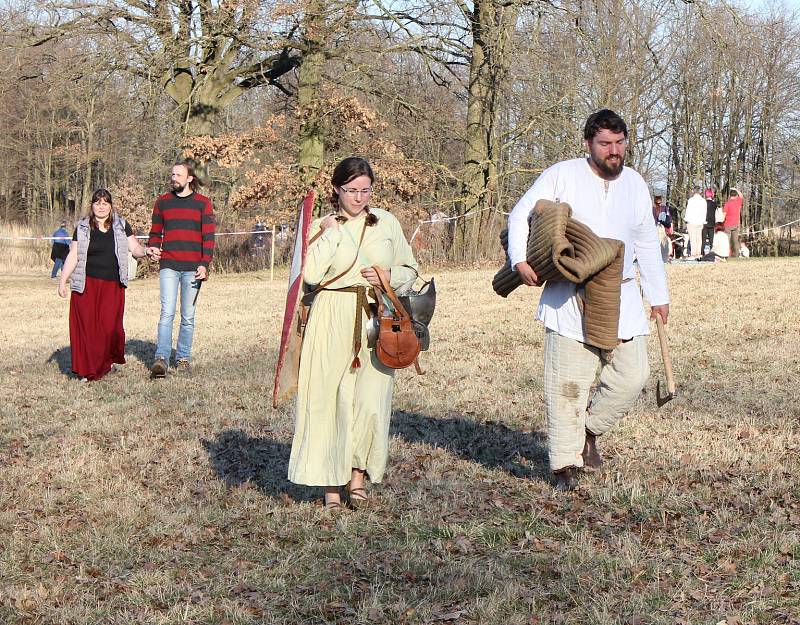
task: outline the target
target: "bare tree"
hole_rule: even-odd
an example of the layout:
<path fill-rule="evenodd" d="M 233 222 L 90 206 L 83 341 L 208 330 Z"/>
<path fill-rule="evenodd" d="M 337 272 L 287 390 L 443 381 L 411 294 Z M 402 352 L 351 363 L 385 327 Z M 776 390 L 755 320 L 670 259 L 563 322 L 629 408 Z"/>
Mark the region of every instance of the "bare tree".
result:
<path fill-rule="evenodd" d="M 268 84 L 285 90 L 279 79 L 299 65 L 301 56 L 288 45 L 297 27 L 294 18 L 276 13 L 270 3 L 251 0 L 228 2 L 209 0 L 106 0 L 63 3 L 56 0 L 41 0 L 41 8 L 50 15 L 49 23 L 39 27 L 30 39 L 33 46 L 49 40 L 91 36 L 117 60 L 117 68 L 158 83 L 175 104 L 186 136 L 211 134 L 218 129 L 220 114 L 247 90 Z"/>

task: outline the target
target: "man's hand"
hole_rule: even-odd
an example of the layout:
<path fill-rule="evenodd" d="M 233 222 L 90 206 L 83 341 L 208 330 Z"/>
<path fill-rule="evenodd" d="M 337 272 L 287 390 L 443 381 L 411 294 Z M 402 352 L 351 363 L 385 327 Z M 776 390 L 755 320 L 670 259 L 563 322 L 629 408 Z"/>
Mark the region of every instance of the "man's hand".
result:
<path fill-rule="evenodd" d="M 155 261 L 159 261 L 161 254 L 161 249 L 157 247 L 151 246 L 145 248 L 146 256 L 150 258 Z"/>
<path fill-rule="evenodd" d="M 539 279 L 534 269 L 525 261 L 516 264 L 515 269 L 520 276 L 524 284 L 528 286 L 540 286 Z"/>
<path fill-rule="evenodd" d="M 208 276 L 208 271 L 206 267 L 201 265 L 197 269 L 195 275 L 195 280 L 201 281 L 205 281 Z"/>
<path fill-rule="evenodd" d="M 663 305 L 657 305 L 651 307 L 651 312 L 650 319 L 654 321 L 656 320 L 656 315 L 660 316 L 662 320 L 663 324 L 667 324 L 668 317 L 669 313 L 669 304 L 665 304 Z"/>

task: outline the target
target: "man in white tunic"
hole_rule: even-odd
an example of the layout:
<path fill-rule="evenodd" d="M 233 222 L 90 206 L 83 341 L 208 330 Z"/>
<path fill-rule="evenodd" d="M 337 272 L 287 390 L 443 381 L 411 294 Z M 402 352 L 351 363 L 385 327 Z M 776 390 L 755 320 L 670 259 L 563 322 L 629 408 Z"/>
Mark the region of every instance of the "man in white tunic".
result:
<path fill-rule="evenodd" d="M 651 306 L 651 320 L 658 314 L 666 324 L 669 311 L 669 294 L 647 185 L 638 173 L 623 164 L 628 141 L 626 123 L 612 111 L 604 109 L 590 115 L 584 127 L 585 147 L 590 156 L 560 162 L 546 169 L 516 205 L 509 218 L 508 251 L 511 263 L 527 286 L 540 286 L 536 270 L 526 260 L 526 249 L 529 232 L 528 216 L 539 199 L 568 203 L 572 208 L 574 218 L 591 228 L 598 236 L 624 241 L 625 249 L 618 336 L 620 342 L 609 357 L 584 342 L 582 315 L 576 285 L 568 281 L 548 281 L 541 296 L 536 317 L 545 325 L 544 362 L 545 408 L 549 441 L 549 460 L 557 488 L 571 491 L 577 484 L 578 470 L 585 466 L 596 468 L 602 465 L 602 458 L 597 450 L 596 438 L 606 433 L 631 408 L 649 377 L 646 343 L 649 326 L 635 278 L 634 258 L 638 263 L 643 291 Z M 598 388 L 590 400 L 589 393 L 600 365 Z"/>

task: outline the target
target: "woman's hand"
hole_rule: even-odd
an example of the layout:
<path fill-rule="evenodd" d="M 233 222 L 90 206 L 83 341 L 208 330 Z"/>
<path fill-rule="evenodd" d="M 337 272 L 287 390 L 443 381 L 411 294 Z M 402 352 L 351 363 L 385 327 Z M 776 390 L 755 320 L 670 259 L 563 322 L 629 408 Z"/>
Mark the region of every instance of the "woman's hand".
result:
<path fill-rule="evenodd" d="M 367 280 L 370 285 L 374 287 L 381 287 L 381 282 L 375 269 L 371 267 L 361 269 L 361 273 L 362 277 Z M 387 281 L 391 282 L 391 270 L 383 270 L 387 275 Z"/>
<path fill-rule="evenodd" d="M 58 293 L 60 297 L 65 298 L 67 297 L 68 293 L 68 289 L 66 284 L 64 281 L 60 281 L 58 287 Z"/>
<path fill-rule="evenodd" d="M 339 228 L 339 223 L 336 219 L 334 214 L 329 214 L 320 222 L 320 226 L 322 230 L 327 230 L 325 229 L 332 228 L 338 230 Z"/>

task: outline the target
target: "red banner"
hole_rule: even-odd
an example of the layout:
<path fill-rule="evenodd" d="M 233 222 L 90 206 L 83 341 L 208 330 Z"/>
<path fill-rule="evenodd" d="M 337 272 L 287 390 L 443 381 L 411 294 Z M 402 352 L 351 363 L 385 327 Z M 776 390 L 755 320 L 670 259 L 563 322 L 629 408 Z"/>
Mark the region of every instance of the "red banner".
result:
<path fill-rule="evenodd" d="M 312 219 L 315 194 L 311 189 L 306 196 L 299 209 L 294 250 L 289 280 L 279 353 L 276 367 L 273 394 L 273 406 L 277 407 L 280 403 L 293 397 L 297 390 L 301 346 L 302 346 L 300 331 L 297 318 L 303 283 L 303 272 L 308 244 L 308 233 Z"/>

